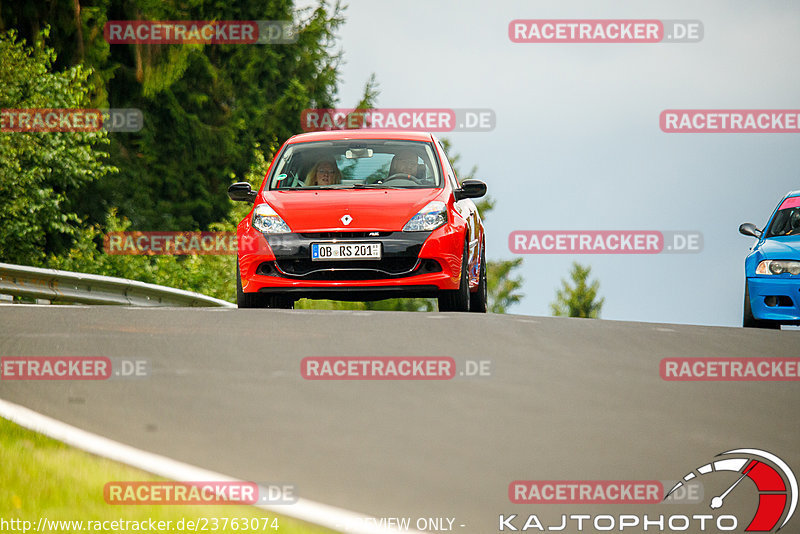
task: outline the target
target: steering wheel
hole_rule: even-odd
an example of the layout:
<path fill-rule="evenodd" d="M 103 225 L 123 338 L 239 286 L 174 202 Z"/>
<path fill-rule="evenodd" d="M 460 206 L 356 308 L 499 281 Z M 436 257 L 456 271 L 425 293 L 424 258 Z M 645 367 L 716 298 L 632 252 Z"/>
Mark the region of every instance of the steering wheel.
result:
<path fill-rule="evenodd" d="M 405 179 L 410 180 L 418 184 L 420 183 L 416 177 L 412 175 L 405 173 L 396 173 L 386 178 L 387 179 L 382 180 L 382 184 L 392 180 L 399 179 Z"/>

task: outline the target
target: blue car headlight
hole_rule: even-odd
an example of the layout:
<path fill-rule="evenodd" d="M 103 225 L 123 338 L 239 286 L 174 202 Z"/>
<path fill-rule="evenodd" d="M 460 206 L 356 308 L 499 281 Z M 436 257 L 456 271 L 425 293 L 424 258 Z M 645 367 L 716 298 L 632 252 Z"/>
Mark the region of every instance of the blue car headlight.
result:
<path fill-rule="evenodd" d="M 402 230 L 405 232 L 420 231 L 432 231 L 447 223 L 447 208 L 445 203 L 441 201 L 431 201 L 422 209 L 408 221 Z"/>
<path fill-rule="evenodd" d="M 291 231 L 289 227 L 275 211 L 272 207 L 267 204 L 259 204 L 254 210 L 252 220 L 252 226 L 261 232 L 274 234 L 281 233 L 290 233 Z"/>
<path fill-rule="evenodd" d="M 793 275 L 800 275 L 800 261 L 786 260 L 763 260 L 758 265 L 755 272 L 761 275 L 779 275 L 785 273 L 789 273 Z"/>

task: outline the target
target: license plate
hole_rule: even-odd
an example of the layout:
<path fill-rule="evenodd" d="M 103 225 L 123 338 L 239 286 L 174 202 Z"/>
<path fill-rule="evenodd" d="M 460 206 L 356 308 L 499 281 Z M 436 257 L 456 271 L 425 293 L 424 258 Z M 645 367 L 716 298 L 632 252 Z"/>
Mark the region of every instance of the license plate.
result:
<path fill-rule="evenodd" d="M 351 243 L 312 243 L 311 248 L 311 259 L 315 261 L 336 260 L 381 259 L 381 243 Z"/>

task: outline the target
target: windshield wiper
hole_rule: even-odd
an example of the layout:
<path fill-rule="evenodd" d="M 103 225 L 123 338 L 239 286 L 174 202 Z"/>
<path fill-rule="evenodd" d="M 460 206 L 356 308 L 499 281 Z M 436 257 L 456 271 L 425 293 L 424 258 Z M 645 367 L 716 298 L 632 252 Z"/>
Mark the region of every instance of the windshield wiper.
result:
<path fill-rule="evenodd" d="M 297 186 L 282 188 L 277 189 L 279 190 L 323 190 L 346 189 L 351 189 L 355 188 L 351 185 L 347 185 L 335 184 L 333 185 L 328 185 L 306 186 Z"/>
<path fill-rule="evenodd" d="M 403 187 L 388 185 L 380 183 L 374 183 L 370 184 L 353 184 L 354 188 L 359 189 L 403 189 Z"/>

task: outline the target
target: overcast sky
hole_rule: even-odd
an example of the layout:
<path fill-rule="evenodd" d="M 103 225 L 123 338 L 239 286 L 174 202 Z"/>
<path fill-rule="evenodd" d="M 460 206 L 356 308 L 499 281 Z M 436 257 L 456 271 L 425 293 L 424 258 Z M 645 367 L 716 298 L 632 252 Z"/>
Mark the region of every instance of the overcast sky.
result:
<path fill-rule="evenodd" d="M 762 227 L 784 193 L 800 188 L 800 134 L 664 133 L 659 128 L 659 114 L 666 109 L 800 109 L 800 3 L 785 1 L 639 2 L 497 0 L 491 3 L 468 0 L 349 0 L 339 41 L 344 57 L 339 97 L 341 107 L 352 107 L 360 98 L 366 80 L 375 72 L 380 90 L 377 108 L 490 108 L 496 112 L 496 128 L 490 132 L 444 133 L 460 156 L 462 170 L 478 165 L 477 177 L 486 181 L 497 208 L 486 217 L 488 258 L 508 260 L 517 256 L 508 250 L 508 236 L 514 230 L 697 230 L 703 233 L 705 248 L 700 254 L 615 255 L 525 255 L 520 273 L 525 279 L 523 302 L 510 311 L 532 315 L 550 315 L 549 305 L 573 260 L 591 266 L 606 301 L 600 317 L 607 319 L 736 326 L 741 324 L 745 256 L 756 240 L 738 234 L 738 224 L 751 221 Z M 508 22 L 517 19 L 682 19 L 703 21 L 704 39 L 696 43 L 554 44 L 512 43 L 508 36 Z"/>

